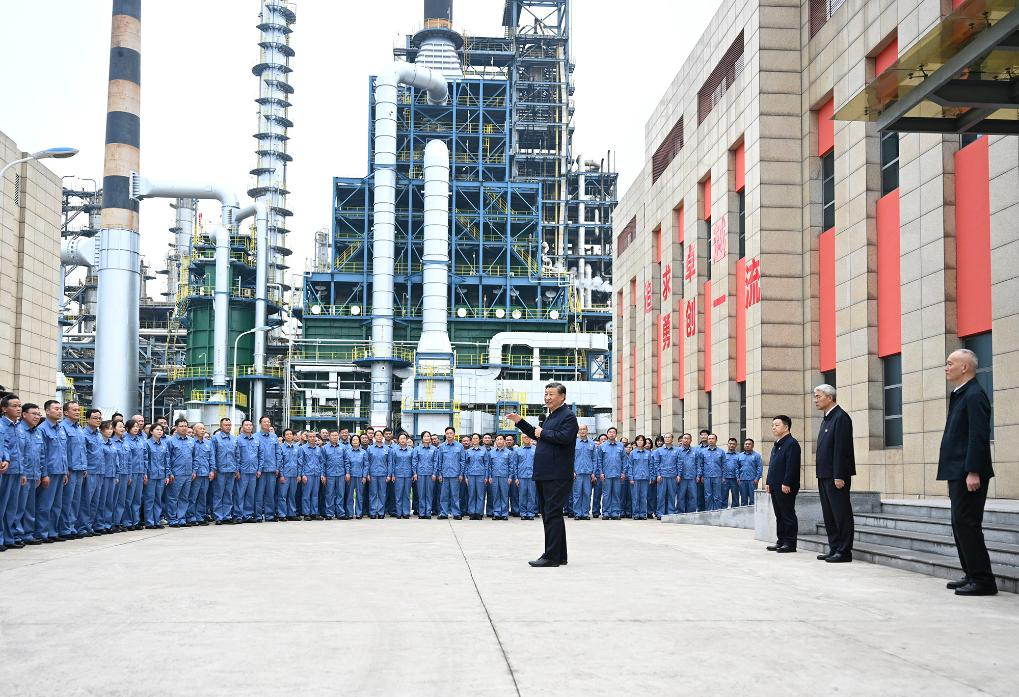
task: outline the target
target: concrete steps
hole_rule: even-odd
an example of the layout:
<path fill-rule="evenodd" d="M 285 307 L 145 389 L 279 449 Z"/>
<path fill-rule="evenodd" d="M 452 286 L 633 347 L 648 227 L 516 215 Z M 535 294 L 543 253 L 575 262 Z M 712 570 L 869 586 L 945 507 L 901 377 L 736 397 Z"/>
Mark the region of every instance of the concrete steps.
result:
<path fill-rule="evenodd" d="M 879 510 L 855 513 L 854 559 L 950 579 L 962 577 L 950 522 L 950 510 L 947 501 L 903 501 L 881 502 Z M 1019 506 L 1014 502 L 988 502 L 984 526 L 985 539 L 1000 591 L 1019 592 Z M 813 551 L 827 551 L 827 539 L 823 523 L 805 526 L 805 533 L 799 537 L 802 548 Z"/>

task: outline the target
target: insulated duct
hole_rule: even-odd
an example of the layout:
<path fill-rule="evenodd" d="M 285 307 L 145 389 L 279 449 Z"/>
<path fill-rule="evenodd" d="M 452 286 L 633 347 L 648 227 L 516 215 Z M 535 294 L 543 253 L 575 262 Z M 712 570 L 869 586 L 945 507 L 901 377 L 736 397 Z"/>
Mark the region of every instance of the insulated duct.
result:
<path fill-rule="evenodd" d="M 503 332 L 495 334 L 489 342 L 489 365 L 498 366 L 503 363 L 503 351 L 506 346 L 526 346 L 535 350 L 544 349 L 602 351 L 608 351 L 608 334 L 600 333 L 512 332 Z M 475 370 L 463 370 L 479 378 L 497 379 L 501 371 L 501 367 L 494 367 Z"/>
<path fill-rule="evenodd" d="M 215 252 L 214 324 L 213 387 L 225 387 L 227 383 L 227 349 L 229 325 L 230 244 L 230 228 L 219 226 L 214 231 L 216 247 Z"/>
<path fill-rule="evenodd" d="M 269 211 L 265 202 L 260 200 L 253 205 L 240 210 L 236 217 L 238 223 L 254 215 L 256 224 L 256 273 L 255 296 L 255 327 L 265 327 L 267 320 L 267 290 L 269 270 L 269 235 L 268 231 Z M 261 377 L 265 373 L 266 353 L 266 330 L 258 330 L 254 336 L 254 374 Z M 265 414 L 264 408 L 265 382 L 258 376 L 252 383 L 250 413 L 256 420 Z"/>
<path fill-rule="evenodd" d="M 464 47 L 464 39 L 460 34 L 452 29 L 452 0 L 424 0 L 424 27 L 412 37 L 412 43 L 418 50 L 414 60 L 415 64 L 435 69 L 451 80 L 462 79 L 464 75 L 457 51 Z"/>
<path fill-rule="evenodd" d="M 449 95 L 446 79 L 439 73 L 428 68 L 402 62 L 394 62 L 377 76 L 375 87 L 374 198 L 373 260 L 371 397 L 370 424 L 374 427 L 389 426 L 392 400 L 393 320 L 394 267 L 397 107 L 398 85 L 403 84 L 427 91 L 429 104 L 443 104 Z"/>
<path fill-rule="evenodd" d="M 140 16 L 141 0 L 113 0 L 104 165 L 98 282 L 93 405 L 106 413 L 121 412 L 131 414 L 137 411 L 138 392 L 139 278 L 139 232 L 138 205 L 130 196 L 129 174 L 140 167 L 140 56 L 141 41 Z M 125 299 L 129 304 L 123 312 Z"/>
<path fill-rule="evenodd" d="M 431 140 L 426 145 L 424 157 L 424 221 L 422 262 L 423 268 L 422 329 L 417 349 L 419 353 L 438 354 L 453 354 L 448 332 L 449 216 L 449 177 L 450 173 L 449 152 L 447 145 L 442 140 Z"/>

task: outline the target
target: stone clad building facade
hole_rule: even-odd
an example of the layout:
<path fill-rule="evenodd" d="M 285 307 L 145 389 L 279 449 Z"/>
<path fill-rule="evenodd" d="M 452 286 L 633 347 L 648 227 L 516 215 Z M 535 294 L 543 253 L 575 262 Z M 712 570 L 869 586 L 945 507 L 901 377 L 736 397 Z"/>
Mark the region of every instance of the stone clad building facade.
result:
<path fill-rule="evenodd" d="M 810 401 L 813 385 L 831 382 L 854 420 L 859 488 L 894 496 L 945 495 L 945 484 L 936 481 L 937 455 L 949 399 L 942 366 L 948 352 L 965 345 L 979 354 L 981 383 L 993 394 L 995 477 L 990 492 L 998 498 L 1019 498 L 1019 298 L 1019 137 L 879 133 L 871 123 L 843 120 L 838 110 L 965 0 L 726 0 L 649 118 L 646 127 L 646 165 L 615 211 L 614 419 L 628 435 L 712 429 L 722 439 L 743 434 L 756 439 L 768 458 L 771 415 L 786 413 L 794 419 L 793 433 L 804 445 L 804 483 L 809 488 L 813 475 L 811 447 L 821 419 Z"/>
<path fill-rule="evenodd" d="M 61 180 L 54 173 L 36 160 L 11 167 L 5 174 L 0 189 L 0 384 L 17 392 L 24 402 L 32 401 L 40 404 L 56 396 L 57 312 L 60 265 Z M 0 167 L 26 156 L 9 137 L 0 132 Z"/>

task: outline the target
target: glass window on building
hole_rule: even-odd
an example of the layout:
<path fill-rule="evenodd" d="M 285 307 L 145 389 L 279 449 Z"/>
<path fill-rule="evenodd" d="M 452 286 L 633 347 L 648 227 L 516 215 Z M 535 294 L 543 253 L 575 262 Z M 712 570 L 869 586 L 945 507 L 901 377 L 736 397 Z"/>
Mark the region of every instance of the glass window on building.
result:
<path fill-rule="evenodd" d="M 991 331 L 963 338 L 963 347 L 972 351 L 976 356 L 979 364 L 976 373 L 976 379 L 987 395 L 991 403 L 991 438 L 994 439 L 993 418 L 994 399 L 993 384 L 993 366 L 992 335 Z"/>
<path fill-rule="evenodd" d="M 821 373 L 824 384 L 827 384 L 837 389 L 836 372 L 834 369 L 829 371 L 823 372 Z"/>
<path fill-rule="evenodd" d="M 902 371 L 901 354 L 893 354 L 882 359 L 884 379 L 883 391 L 884 417 L 884 443 L 886 447 L 901 447 L 903 443 L 902 401 Z"/>
<path fill-rule="evenodd" d="M 738 204 L 738 258 L 745 258 L 746 254 L 746 247 L 745 243 L 746 239 L 745 228 L 745 189 L 741 189 L 737 194 Z"/>
<path fill-rule="evenodd" d="M 738 383 L 739 389 L 740 409 L 739 413 L 740 445 L 740 449 L 747 436 L 747 409 L 746 386 L 745 382 Z"/>
<path fill-rule="evenodd" d="M 979 139 L 981 136 L 975 133 L 960 133 L 960 148 L 965 147 Z"/>
<path fill-rule="evenodd" d="M 822 231 L 829 230 L 835 226 L 835 159 L 834 149 L 821 157 L 822 171 Z"/>
<path fill-rule="evenodd" d="M 885 196 L 899 187 L 899 136 L 897 132 L 883 132 L 881 136 L 881 195 Z"/>

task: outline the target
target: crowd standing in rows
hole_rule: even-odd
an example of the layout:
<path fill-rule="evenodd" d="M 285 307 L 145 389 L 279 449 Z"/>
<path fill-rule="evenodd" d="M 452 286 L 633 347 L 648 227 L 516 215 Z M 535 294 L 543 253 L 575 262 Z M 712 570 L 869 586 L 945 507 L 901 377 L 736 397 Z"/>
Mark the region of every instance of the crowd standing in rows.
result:
<path fill-rule="evenodd" d="M 298 431 L 287 427 L 279 435 L 268 417 L 242 421 L 238 435 L 230 419 L 223 418 L 211 433 L 207 425 L 178 418 L 171 429 L 165 418 L 147 425 L 141 416 L 104 418 L 98 409 L 88 409 L 82 426 L 80 406 L 74 402 L 23 403 L 10 392 L 0 398 L 0 551 L 130 530 L 279 521 L 400 518 L 509 519 L 533 520 L 539 513 L 533 474 L 534 442 L 527 436 L 480 434 L 458 436 L 451 426 L 441 436 L 425 431 L 416 438 L 388 429 Z M 573 492 L 564 513 L 577 520 L 630 518 L 644 520 L 672 514 L 751 504 L 762 474 L 762 461 L 749 438 L 740 450 L 732 437 L 723 451 L 715 435 L 702 430 L 697 447 L 686 433 L 676 445 L 672 435 L 618 439 L 615 427 L 594 438 L 583 425 L 577 439 Z"/>

